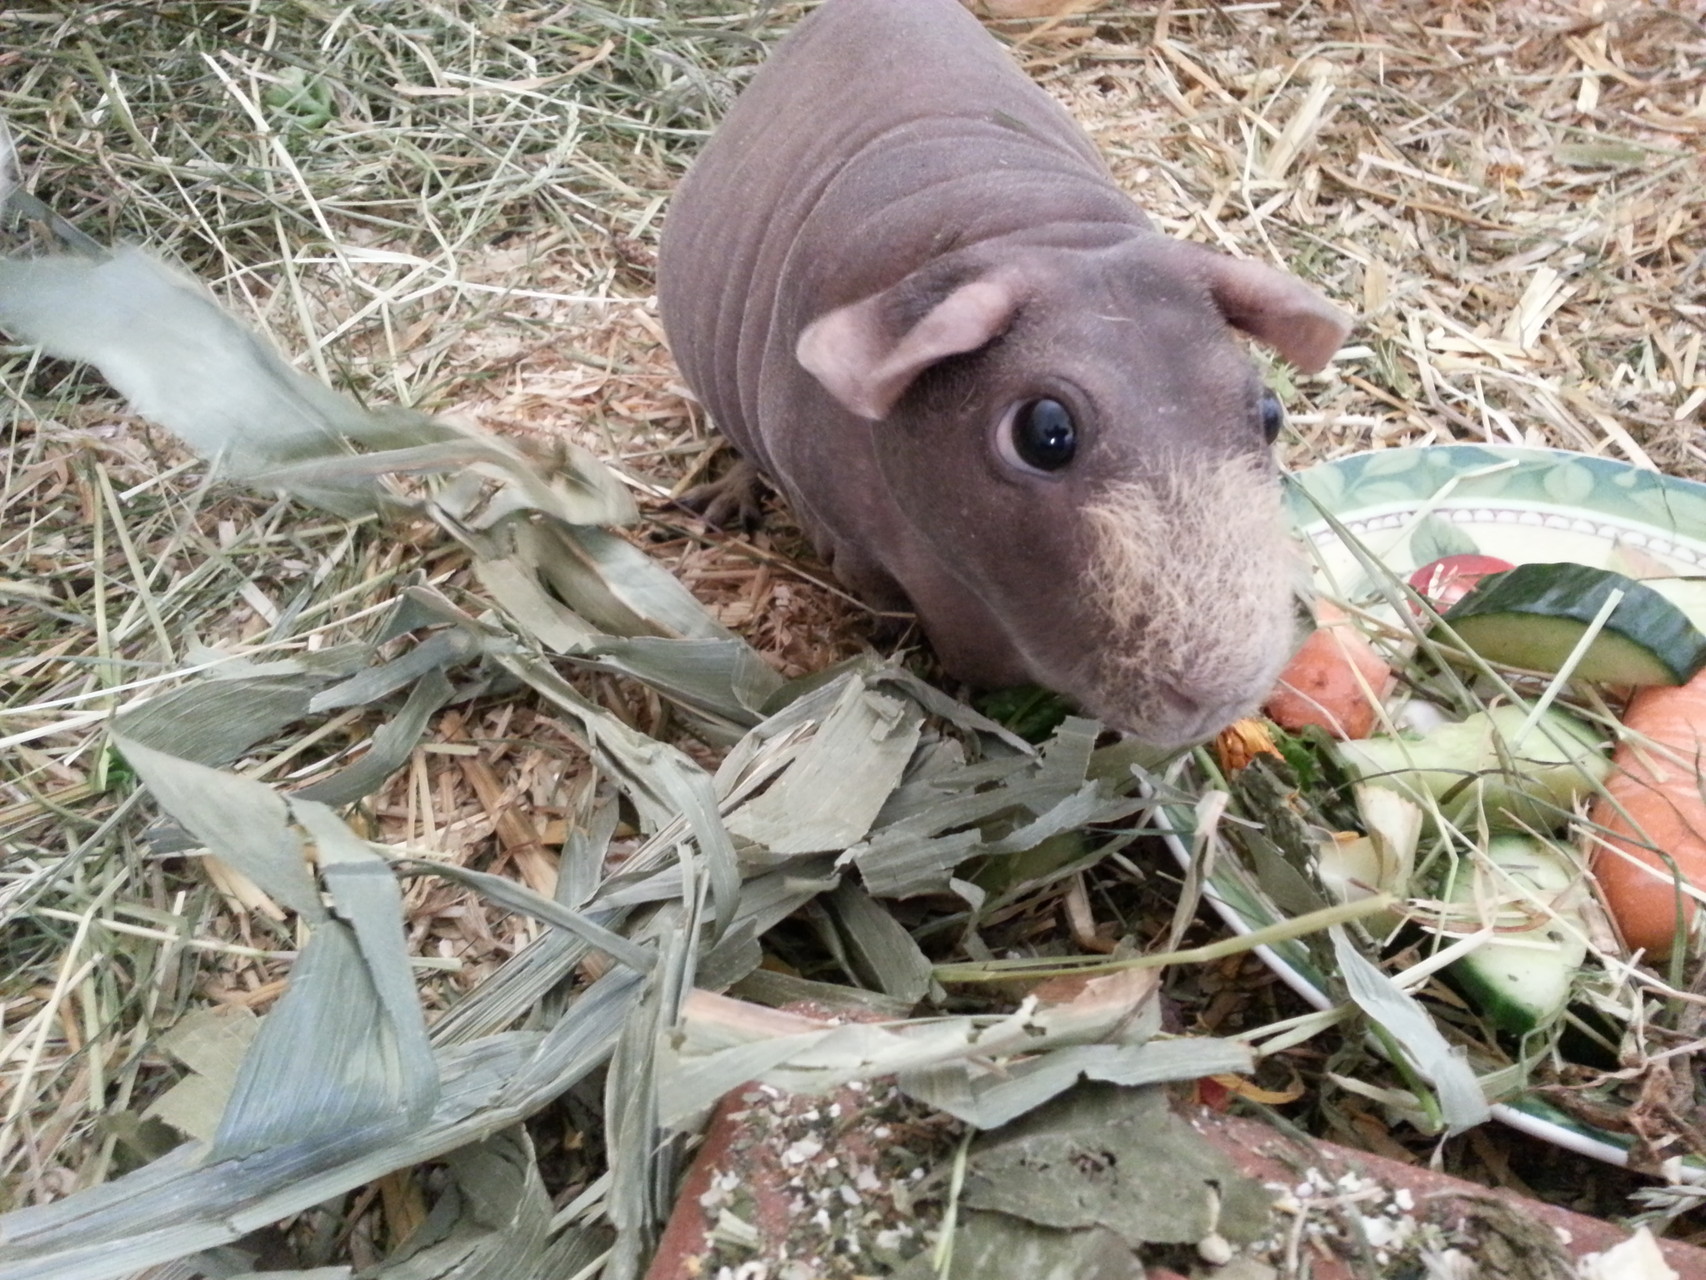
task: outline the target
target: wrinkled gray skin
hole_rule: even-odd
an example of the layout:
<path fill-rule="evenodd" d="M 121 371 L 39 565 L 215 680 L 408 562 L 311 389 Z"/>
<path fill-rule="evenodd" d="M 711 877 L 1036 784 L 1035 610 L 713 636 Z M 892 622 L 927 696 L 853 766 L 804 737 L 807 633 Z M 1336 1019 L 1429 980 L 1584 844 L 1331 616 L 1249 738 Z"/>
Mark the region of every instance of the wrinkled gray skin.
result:
<path fill-rule="evenodd" d="M 985 688 L 1034 681 L 1074 697 L 1106 722 L 1165 747 L 1202 739 L 1260 702 L 1292 647 L 1291 557 L 1277 521 L 1277 479 L 1263 434 L 1259 382 L 1228 327 L 1237 326 L 1308 371 L 1325 365 L 1348 329 L 1346 319 L 1293 276 L 1161 236 L 1113 181 L 1087 137 L 955 0 L 829 0 L 783 41 L 743 92 L 681 186 L 667 214 L 658 274 L 661 314 L 676 361 L 723 433 L 780 488 L 840 578 L 880 609 L 913 608 L 948 671 Z M 1070 466 L 1047 473 L 1024 464 L 1010 440 L 1017 406 L 1045 396 L 1072 410 L 1079 446 Z M 1118 538 L 1139 546 L 1110 554 L 1108 524 L 1085 516 L 1123 493 Z"/>

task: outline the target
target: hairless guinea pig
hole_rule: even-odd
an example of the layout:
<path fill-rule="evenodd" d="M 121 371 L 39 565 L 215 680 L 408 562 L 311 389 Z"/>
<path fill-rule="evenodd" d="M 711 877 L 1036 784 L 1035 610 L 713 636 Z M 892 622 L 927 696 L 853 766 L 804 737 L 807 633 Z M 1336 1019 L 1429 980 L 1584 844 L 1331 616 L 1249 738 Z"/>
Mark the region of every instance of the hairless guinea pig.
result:
<path fill-rule="evenodd" d="M 666 220 L 659 269 L 659 300 L 670 345 L 688 382 L 744 456 L 714 504 L 724 516 L 745 505 L 757 468 L 774 480 L 840 578 L 876 606 L 913 609 L 949 672 L 986 688 L 1034 681 L 1068 695 L 1110 724 L 1163 747 L 1199 740 L 1256 706 L 1293 648 L 1292 593 L 1295 574 L 1270 447 L 1282 415 L 1229 331 L 1237 327 L 1309 372 L 1327 363 L 1349 328 L 1345 317 L 1294 276 L 1163 236 L 1117 187 L 1086 136 L 955 0 L 829 0 L 781 43 L 736 102 L 677 193 Z"/>

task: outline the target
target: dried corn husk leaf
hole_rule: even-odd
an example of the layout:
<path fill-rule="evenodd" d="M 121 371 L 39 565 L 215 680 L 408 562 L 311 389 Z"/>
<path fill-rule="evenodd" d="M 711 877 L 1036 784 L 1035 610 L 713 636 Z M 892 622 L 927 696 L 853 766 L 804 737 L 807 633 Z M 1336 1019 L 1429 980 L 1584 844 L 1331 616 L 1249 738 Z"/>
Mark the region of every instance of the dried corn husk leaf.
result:
<path fill-rule="evenodd" d="M 693 715 L 697 727 L 714 741 L 731 741 L 759 720 L 759 709 L 774 695 L 782 680 L 749 645 L 734 636 L 693 636 L 673 639 L 650 633 L 660 628 L 631 614 L 615 621 L 638 626 L 647 634 L 612 635 L 582 616 L 547 588 L 538 563 L 518 554 L 476 559 L 475 571 L 483 587 L 519 630 L 550 651 L 572 657 L 579 665 L 637 678 Z M 586 599 L 587 579 L 558 584 L 558 590 L 580 589 L 581 595 L 568 597 L 579 603 Z M 615 597 L 600 585 L 594 594 L 608 602 Z M 623 571 L 636 578 L 641 570 L 629 564 Z M 649 560 L 645 572 L 664 572 Z"/>
<path fill-rule="evenodd" d="M 709 877 L 714 917 L 722 928 L 735 915 L 741 882 L 732 843 L 720 815 L 711 777 L 681 751 L 642 734 L 581 695 L 543 661 L 516 656 L 498 656 L 497 663 L 552 701 L 578 724 L 597 766 L 635 805 L 649 830 L 671 830 L 684 823 Z"/>
<path fill-rule="evenodd" d="M 1155 974 L 1128 970 L 1093 982 L 1061 1003 L 1045 1003 L 1035 994 L 1010 1015 L 998 1018 L 939 1018 L 887 1024 L 853 1023 L 834 1025 L 801 1015 L 762 1008 L 697 990 L 685 1001 L 679 1032 L 660 1054 L 661 1117 L 671 1127 L 686 1125 L 722 1093 L 752 1079 L 791 1092 L 820 1092 L 850 1081 L 897 1073 L 907 1091 L 974 1124 L 999 1123 L 1051 1098 L 1084 1076 L 1130 1083 L 1250 1069 L 1250 1050 L 1234 1042 L 1190 1039 L 1175 1048 L 1147 1043 L 1159 1027 Z"/>
<path fill-rule="evenodd" d="M 1086 1080 L 1129 1086 L 1180 1082 L 1223 1072 L 1247 1073 L 1254 1069 L 1253 1053 L 1239 1041 L 1204 1037 L 1153 1042 L 1137 1045 L 1082 1045 L 1063 1048 L 1007 1066 L 998 1074 L 958 1062 L 932 1070 L 903 1073 L 900 1079 L 902 1090 L 981 1129 L 996 1129 Z"/>
<path fill-rule="evenodd" d="M 0 1276 L 7 1280 L 105 1280 L 237 1239 L 256 1228 L 302 1210 L 397 1169 L 438 1157 L 510 1127 L 605 1062 L 638 997 L 639 981 L 630 970 L 618 968 L 588 988 L 551 1032 L 505 1032 L 435 1055 L 442 1090 L 429 1120 L 398 1134 L 395 1126 L 287 1141 L 240 1159 L 208 1159 L 206 1147 L 192 1143 L 99 1189 L 47 1205 L 15 1211 L 0 1219 Z"/>
<path fill-rule="evenodd" d="M 293 965 L 290 982 L 247 1054 L 209 1155 L 217 1161 L 274 1152 L 298 1143 L 381 1143 L 418 1127 L 428 1119 L 437 1094 L 436 1061 L 424 1049 L 424 1027 L 417 1003 L 401 1021 L 393 1016 L 357 930 L 335 919 L 317 925 Z M 388 924 L 401 947 L 400 915 L 393 915 Z M 378 933 L 382 923 L 375 918 L 369 928 Z"/>
<path fill-rule="evenodd" d="M 175 1024 L 160 1040 L 157 1047 L 183 1063 L 191 1072 L 152 1103 L 143 1113 L 144 1119 L 159 1119 L 191 1138 L 210 1143 L 218 1129 L 220 1117 L 233 1089 L 242 1060 L 259 1028 L 259 1021 L 251 1011 L 239 1006 L 234 1008 L 206 1008 L 195 1010 Z"/>
<path fill-rule="evenodd" d="M 1434 1087 L 1445 1126 L 1454 1133 L 1484 1122 L 1490 1114 L 1480 1083 L 1462 1050 L 1451 1047 L 1432 1019 L 1411 997 L 1358 951 L 1341 925 L 1330 930 L 1335 958 L 1351 999 L 1374 1022 L 1385 1029 L 1414 1067 Z"/>
<path fill-rule="evenodd" d="M 565 930 L 589 946 L 642 973 L 651 971 L 656 958 L 646 949 L 627 938 L 611 931 L 591 917 L 574 911 L 511 879 L 457 865 L 405 859 L 401 864 L 415 871 L 437 875 L 468 885 L 489 900 L 512 910 L 520 911 Z"/>
<path fill-rule="evenodd" d="M 391 775 L 404 765 L 420 740 L 432 715 L 451 700 L 454 691 L 449 679 L 440 669 L 434 668 L 425 673 L 417 682 L 404 705 L 393 717 L 373 733 L 365 753 L 354 763 L 332 775 L 301 789 L 297 796 L 331 805 L 347 804 L 377 791 Z"/>
<path fill-rule="evenodd" d="M 628 676 L 641 682 L 695 716 L 696 726 L 710 735 L 713 741 L 731 741 L 760 720 L 760 711 L 782 684 L 779 675 L 744 641 L 737 639 L 693 638 L 671 639 L 649 636 L 604 637 L 568 656 L 581 666 Z"/>
<path fill-rule="evenodd" d="M 263 891 L 315 924 L 327 917 L 308 865 L 303 842 L 289 824 L 287 802 L 264 784 L 169 755 L 115 731 L 112 739 L 165 811 L 211 851 L 260 886 Z"/>
<path fill-rule="evenodd" d="M 155 696 L 116 715 L 111 726 L 124 736 L 179 758 L 214 767 L 230 763 L 289 724 L 307 717 L 314 696 L 335 678 L 333 672 L 299 671 L 222 678 L 217 674 Z"/>
<path fill-rule="evenodd" d="M 282 490 L 342 514 L 360 513 L 402 496 L 381 486 L 380 477 L 391 473 L 458 472 L 495 481 L 506 495 L 497 513 L 534 509 L 570 522 L 626 523 L 636 516 L 631 497 L 607 470 L 582 451 L 574 451 L 562 476 L 547 477 L 511 444 L 464 426 L 405 410 L 371 411 L 285 364 L 271 348 L 219 307 L 196 281 L 130 245 L 107 252 L 0 260 L 0 327 L 54 355 L 95 365 L 142 415 L 158 422 L 229 475 Z M 379 452 L 351 457 L 353 444 Z"/>
<path fill-rule="evenodd" d="M 870 691 L 854 672 L 838 681 L 839 695 L 803 746 L 768 789 L 736 810 L 728 820 L 729 833 L 759 843 L 777 855 L 838 851 L 864 838 L 898 783 L 919 740 L 923 715 L 917 705 Z"/>
<path fill-rule="evenodd" d="M 1089 755 L 1074 745 L 1061 757 L 1006 758 L 938 770 L 920 784 L 898 790 L 879 815 L 879 824 L 867 839 L 849 850 L 846 858 L 859 869 L 869 890 L 881 897 L 903 897 L 946 889 L 952 868 L 977 853 L 1001 856 L 1021 853 L 1062 832 L 1090 823 L 1120 820 L 1148 806 L 1149 802 L 1123 794 L 1122 788 L 1109 781 L 1086 781 L 1082 768 L 1064 768 L 1063 758 L 1088 768 Z M 1007 829 L 999 835 L 986 835 L 980 828 L 999 818 Z M 1082 728 L 1062 726 L 1069 738 L 1082 738 Z"/>
<path fill-rule="evenodd" d="M 454 1184 L 459 1211 L 441 1240 L 371 1273 L 375 1280 L 510 1280 L 520 1277 L 547 1276 L 543 1261 L 548 1249 L 552 1207 L 541 1178 L 534 1147 L 524 1127 L 516 1124 L 485 1140 L 453 1151 L 445 1158 Z M 275 1273 L 256 1273 L 255 1280 Z"/>
<path fill-rule="evenodd" d="M 58 356 L 95 364 L 141 413 L 169 428 L 201 456 L 218 460 L 235 475 L 252 474 L 283 459 L 328 451 L 348 440 L 376 443 L 397 438 L 396 425 L 376 418 L 311 378 L 287 368 L 266 345 L 224 313 L 195 280 L 131 246 L 121 246 L 99 257 L 65 256 L 0 260 L 0 326 Z"/>
<path fill-rule="evenodd" d="M 909 1003 L 916 1003 L 932 990 L 931 964 L 911 935 L 889 910 L 851 881 L 845 881 L 829 896 L 826 903 L 856 972 L 869 977 L 878 990 Z"/>

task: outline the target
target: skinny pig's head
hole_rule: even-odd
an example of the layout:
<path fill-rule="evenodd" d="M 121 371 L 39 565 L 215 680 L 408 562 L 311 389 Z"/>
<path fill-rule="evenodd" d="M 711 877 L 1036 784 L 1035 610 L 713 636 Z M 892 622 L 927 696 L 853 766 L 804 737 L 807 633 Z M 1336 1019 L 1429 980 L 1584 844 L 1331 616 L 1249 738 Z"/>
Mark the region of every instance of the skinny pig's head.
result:
<path fill-rule="evenodd" d="M 1035 681 L 1074 698 L 1106 723 L 1166 748 L 1201 740 L 1260 704 L 1293 648 L 1292 594 L 1297 568 L 1283 521 L 1280 483 L 1269 453 L 1282 413 L 1229 332 L 1241 328 L 1307 371 L 1326 364 L 1347 331 L 1347 320 L 1305 284 L 1282 272 L 1153 235 L 1102 247 L 980 246 L 937 260 L 884 292 L 831 312 L 806 327 L 795 349 L 802 363 L 845 408 L 866 419 L 885 482 L 907 524 L 880 553 L 913 602 L 938 654 L 952 673 L 985 687 Z"/>

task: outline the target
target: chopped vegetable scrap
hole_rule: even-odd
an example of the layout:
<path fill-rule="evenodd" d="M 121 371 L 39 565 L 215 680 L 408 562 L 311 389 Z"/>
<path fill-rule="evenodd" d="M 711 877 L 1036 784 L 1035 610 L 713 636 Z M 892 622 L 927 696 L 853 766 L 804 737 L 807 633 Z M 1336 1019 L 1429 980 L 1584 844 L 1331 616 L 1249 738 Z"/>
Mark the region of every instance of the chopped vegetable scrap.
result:
<path fill-rule="evenodd" d="M 1697 905 L 1685 888 L 1706 892 L 1706 693 L 1705 670 L 1684 686 L 1645 688 L 1634 696 L 1623 719 L 1624 735 L 1614 755 L 1605 795 L 1595 800 L 1590 817 L 1605 832 L 1593 853 L 1592 866 L 1602 894 L 1627 944 L 1662 959 L 1670 954 L 1680 933 L 1691 927 Z"/>
<path fill-rule="evenodd" d="M 1420 568 L 1409 576 L 1408 585 L 1438 612 L 1443 613 L 1470 592 L 1482 578 L 1514 569 L 1514 564 L 1501 558 L 1476 554 L 1458 554 L 1444 557 Z"/>
<path fill-rule="evenodd" d="M 1264 709 L 1276 723 L 1293 732 L 1313 724 L 1342 739 L 1366 738 L 1377 725 L 1379 701 L 1391 691 L 1395 678 L 1391 668 L 1369 640 L 1340 608 L 1323 600 L 1316 603 L 1317 629 L 1310 633 L 1283 672 Z"/>
<path fill-rule="evenodd" d="M 1595 884 L 1628 947 L 1662 960 L 1689 934 L 1706 882 L 1706 579 L 1660 578 L 1644 581 L 1576 563 L 1512 564 L 1495 556 L 1445 555 L 1409 575 L 1406 583 L 1445 622 L 1445 637 L 1472 656 L 1440 668 L 1421 641 L 1432 614 L 1413 604 L 1415 648 L 1389 643 L 1390 663 L 1360 624 L 1382 625 L 1380 605 L 1354 617 L 1325 599 L 1317 604 L 1318 626 L 1288 666 L 1266 709 L 1273 722 L 1294 733 L 1314 725 L 1339 741 L 1283 739 L 1320 757 L 1336 786 L 1336 818 L 1314 828 L 1314 879 L 1332 900 L 1353 901 L 1381 892 L 1412 899 L 1410 908 L 1364 921 L 1374 936 L 1395 937 L 1406 921 L 1436 930 L 1443 946 L 1483 934 L 1446 974 L 1496 1030 L 1521 1036 L 1554 1026 L 1571 1000 L 1596 929 L 1584 911 Z M 1230 774 L 1274 747 L 1257 723 L 1234 725 L 1214 745 L 1223 772 Z M 1614 759 L 1605 727 L 1586 718 L 1594 707 L 1616 706 L 1632 690 Z M 1541 696 L 1539 708 L 1509 698 L 1513 687 Z M 1407 691 L 1394 697 L 1395 663 L 1403 670 Z M 1520 675 L 1526 671 L 1552 680 L 1545 690 Z"/>
<path fill-rule="evenodd" d="M 1214 739 L 1213 749 L 1222 771 L 1228 774 L 1235 773 L 1244 768 L 1258 755 L 1270 755 L 1284 759 L 1283 755 L 1275 743 L 1270 726 L 1256 718 L 1245 718 L 1232 723 Z"/>
<path fill-rule="evenodd" d="M 1625 686 L 1678 685 L 1706 665 L 1706 637 L 1686 613 L 1659 591 L 1618 573 L 1579 564 L 1526 564 L 1481 581 L 1448 610 L 1445 621 L 1465 645 L 1487 660 L 1530 671 L 1558 674 L 1569 662 L 1571 675 L 1581 679 Z"/>
<path fill-rule="evenodd" d="M 1474 908 L 1465 927 L 1472 930 L 1484 923 L 1495 929 L 1495 937 L 1452 965 L 1452 975 L 1491 1024 L 1518 1036 L 1550 1025 L 1564 1010 L 1587 951 L 1586 928 L 1581 912 L 1586 883 L 1572 850 L 1557 842 L 1523 834 L 1501 834 L 1488 841 L 1484 860 L 1461 864 L 1448 886 L 1448 902 Z"/>
<path fill-rule="evenodd" d="M 1529 725 L 1530 712 L 1510 703 L 1438 727 L 1418 739 L 1376 738 L 1342 744 L 1339 759 L 1356 780 L 1399 791 L 1423 807 L 1424 813 L 1470 833 L 1484 822 L 1490 829 L 1555 831 L 1567 824 L 1578 801 L 1610 770 L 1594 728 L 1563 712 L 1549 708 Z"/>

